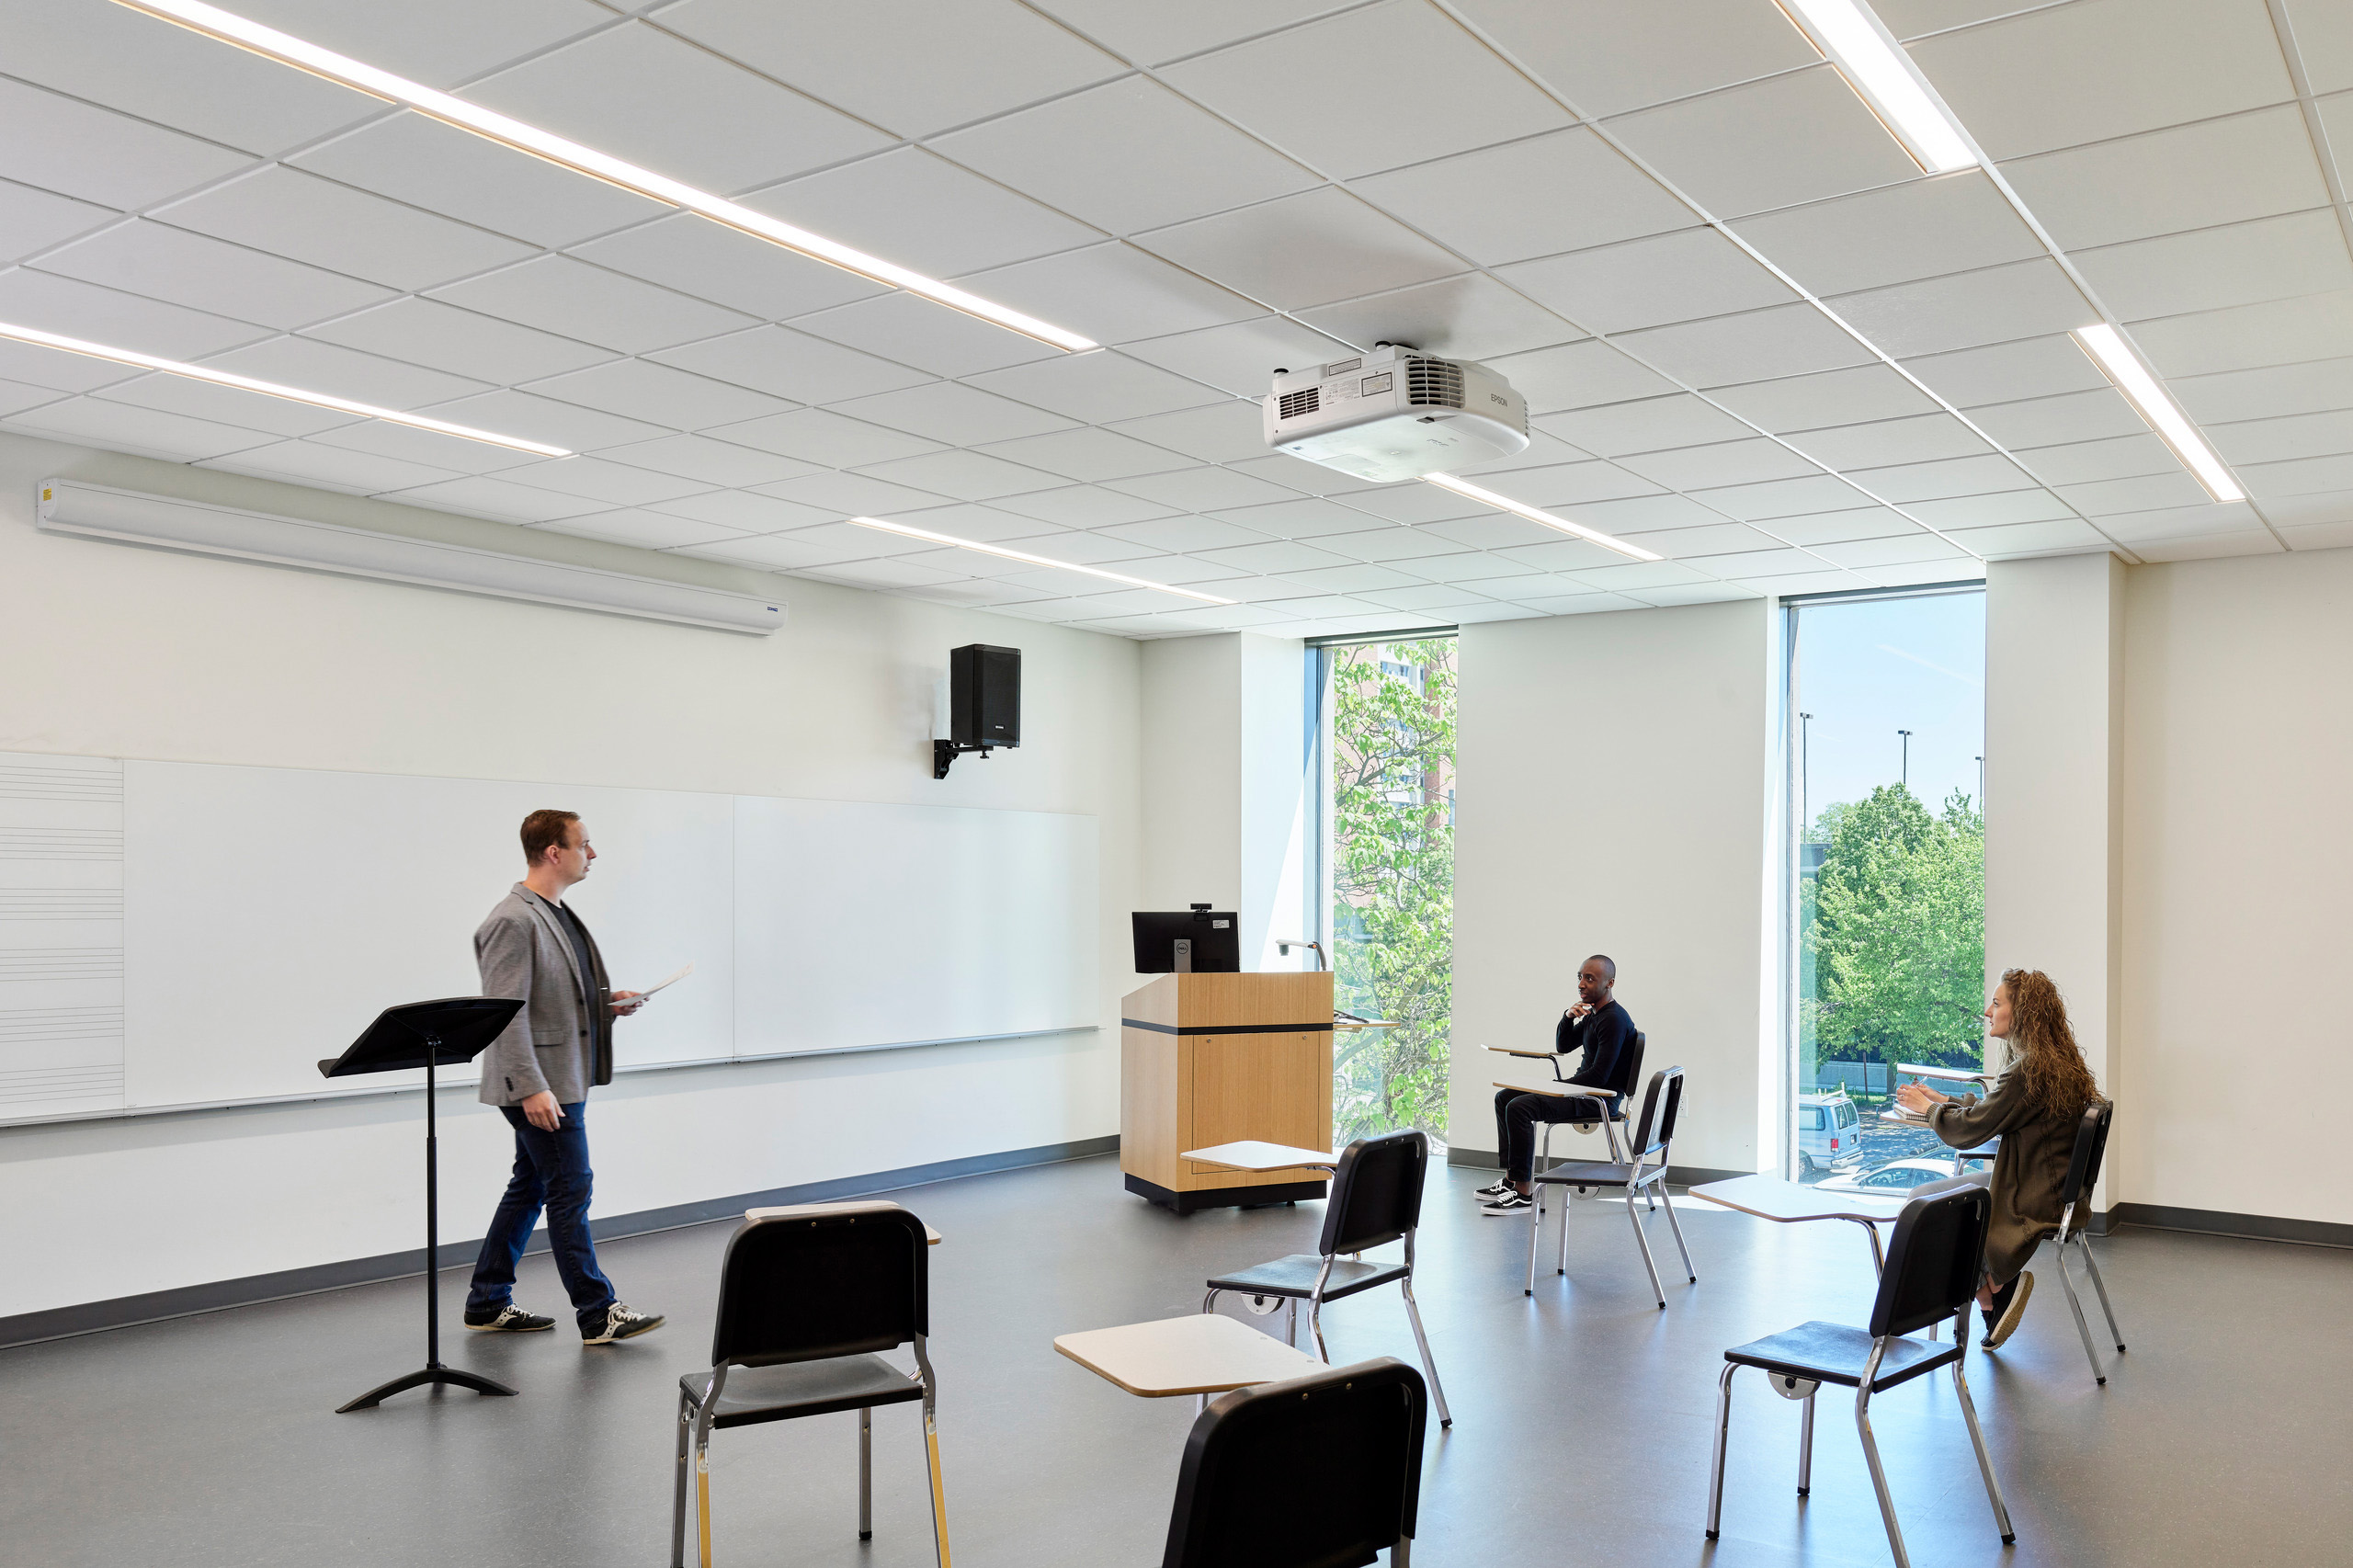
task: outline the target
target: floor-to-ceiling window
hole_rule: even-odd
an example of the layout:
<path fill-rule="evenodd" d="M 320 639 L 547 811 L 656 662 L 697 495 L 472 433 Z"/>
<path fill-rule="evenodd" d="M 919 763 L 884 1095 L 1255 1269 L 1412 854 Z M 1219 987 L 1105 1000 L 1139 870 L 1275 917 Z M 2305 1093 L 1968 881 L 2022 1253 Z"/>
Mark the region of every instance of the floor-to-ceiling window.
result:
<path fill-rule="evenodd" d="M 1892 1191 L 1951 1172 L 1934 1134 L 1881 1121 L 1899 1064 L 1976 1070 L 1983 1065 L 1984 907 L 1984 592 L 1974 588 L 1896 596 L 1801 601 L 1787 608 L 1789 767 L 1787 983 L 1789 1165 L 1799 1179 Z"/>
<path fill-rule="evenodd" d="M 1392 1027 L 1342 1029 L 1335 1037 L 1334 1147 L 1368 1134 L 1411 1127 L 1442 1142 L 1447 1130 L 1450 1011 L 1457 661 L 1452 634 L 1432 634 L 1406 640 L 1324 645 L 1310 650 L 1318 697 L 1318 749 L 1323 776 L 1318 922 L 1331 956 L 1337 1008 Z"/>

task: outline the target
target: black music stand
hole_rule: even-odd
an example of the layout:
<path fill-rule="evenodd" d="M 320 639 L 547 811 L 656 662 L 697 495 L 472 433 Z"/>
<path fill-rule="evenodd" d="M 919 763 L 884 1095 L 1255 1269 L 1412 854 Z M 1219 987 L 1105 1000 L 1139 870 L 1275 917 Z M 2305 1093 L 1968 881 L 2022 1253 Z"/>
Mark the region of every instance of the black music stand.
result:
<path fill-rule="evenodd" d="M 422 1067 L 426 1068 L 426 1160 L 427 1358 L 426 1366 L 379 1386 L 336 1408 L 337 1415 L 372 1407 L 388 1397 L 414 1387 L 442 1384 L 469 1388 L 486 1395 L 514 1395 L 517 1391 L 482 1375 L 444 1366 L 438 1356 L 438 1154 L 436 1130 L 436 1067 L 469 1062 L 494 1040 L 524 1006 L 522 999 L 454 997 L 387 1008 L 339 1058 L 318 1062 L 321 1073 L 328 1078 Z"/>

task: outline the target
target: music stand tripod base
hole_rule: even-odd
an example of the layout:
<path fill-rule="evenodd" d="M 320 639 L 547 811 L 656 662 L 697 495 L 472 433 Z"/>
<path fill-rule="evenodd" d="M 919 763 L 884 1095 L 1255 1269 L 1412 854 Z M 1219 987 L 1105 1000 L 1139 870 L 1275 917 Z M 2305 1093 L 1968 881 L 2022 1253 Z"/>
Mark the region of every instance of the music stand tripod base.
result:
<path fill-rule="evenodd" d="M 451 1386 L 487 1395 L 515 1396 L 517 1391 L 490 1378 L 444 1365 L 438 1356 L 437 1066 L 469 1062 L 496 1039 L 524 1005 L 516 998 L 459 997 L 387 1008 L 341 1057 L 317 1063 L 324 1077 L 422 1068 L 426 1069 L 426 1234 L 425 1280 L 427 1301 L 427 1359 L 423 1368 L 390 1381 L 335 1408 L 337 1415 L 372 1408 L 392 1396 L 416 1387 Z"/>

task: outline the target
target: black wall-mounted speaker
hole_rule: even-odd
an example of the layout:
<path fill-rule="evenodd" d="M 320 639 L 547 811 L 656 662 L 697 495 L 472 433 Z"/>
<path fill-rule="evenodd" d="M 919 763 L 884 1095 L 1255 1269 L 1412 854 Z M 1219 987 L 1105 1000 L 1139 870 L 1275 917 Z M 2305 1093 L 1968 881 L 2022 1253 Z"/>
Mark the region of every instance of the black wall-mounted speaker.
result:
<path fill-rule="evenodd" d="M 950 739 L 960 747 L 1017 747 L 1020 742 L 1020 650 L 974 643 L 950 651 Z"/>

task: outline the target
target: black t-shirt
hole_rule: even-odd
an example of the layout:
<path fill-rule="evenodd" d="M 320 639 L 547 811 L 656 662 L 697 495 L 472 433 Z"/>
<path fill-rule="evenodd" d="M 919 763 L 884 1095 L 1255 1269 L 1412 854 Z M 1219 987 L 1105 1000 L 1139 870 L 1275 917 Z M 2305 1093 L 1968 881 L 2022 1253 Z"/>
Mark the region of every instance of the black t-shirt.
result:
<path fill-rule="evenodd" d="M 1582 1061 L 1569 1074 L 1570 1080 L 1597 1087 L 1624 1089 L 1616 1080 L 1625 1055 L 1637 1031 L 1625 1009 L 1614 999 L 1580 1019 L 1570 1019 L 1565 1013 L 1556 1030 L 1555 1053 L 1582 1051 Z"/>
<path fill-rule="evenodd" d="M 608 1008 L 601 1005 L 596 980 L 597 972 L 590 942 L 583 924 L 565 903 L 557 903 L 554 906 L 559 916 L 559 921 L 572 948 L 581 982 L 580 992 L 591 1045 L 600 1049 L 608 1033 L 610 1021 Z"/>

